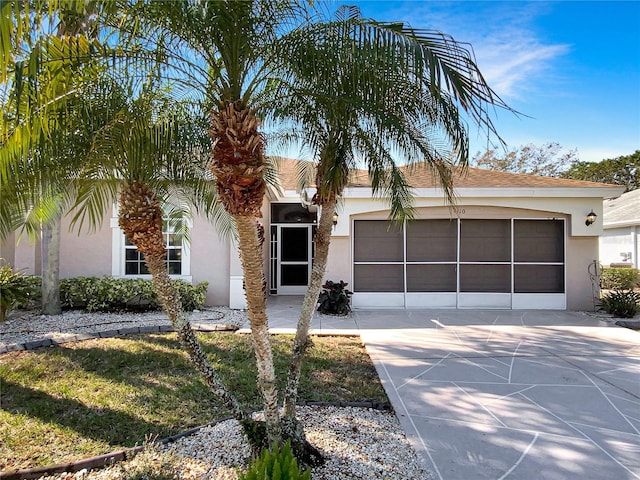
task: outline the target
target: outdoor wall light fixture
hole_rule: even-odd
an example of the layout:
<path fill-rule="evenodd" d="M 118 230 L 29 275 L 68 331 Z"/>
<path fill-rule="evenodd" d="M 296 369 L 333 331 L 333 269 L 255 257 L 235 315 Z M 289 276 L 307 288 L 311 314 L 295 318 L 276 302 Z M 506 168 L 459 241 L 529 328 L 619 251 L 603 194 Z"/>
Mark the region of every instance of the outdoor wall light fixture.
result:
<path fill-rule="evenodd" d="M 592 212 L 594 211 L 592 210 L 587 214 L 585 222 L 586 227 L 587 226 L 589 226 L 595 222 L 597 217 L 596 213 Z"/>
<path fill-rule="evenodd" d="M 334 212 L 332 219 L 333 221 L 333 226 L 335 227 L 337 225 L 339 216 L 338 214 Z"/>

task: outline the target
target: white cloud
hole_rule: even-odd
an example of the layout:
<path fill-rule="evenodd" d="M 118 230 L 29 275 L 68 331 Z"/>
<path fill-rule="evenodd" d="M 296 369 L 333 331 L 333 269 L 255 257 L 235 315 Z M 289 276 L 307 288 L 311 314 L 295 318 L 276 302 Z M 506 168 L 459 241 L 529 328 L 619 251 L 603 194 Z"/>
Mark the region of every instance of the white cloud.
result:
<path fill-rule="evenodd" d="M 519 99 L 528 94 L 545 91 L 543 84 L 548 81 L 555 81 L 560 75 L 554 64 L 559 58 L 569 53 L 571 46 L 566 44 L 552 44 L 541 39 L 534 29 L 535 20 L 541 15 L 549 14 L 550 5 L 545 2 L 418 2 L 408 1 L 385 10 L 386 17 L 402 19 L 417 28 L 435 29 L 451 35 L 458 41 L 469 43 L 473 48 L 478 66 L 490 86 L 505 100 Z"/>
<path fill-rule="evenodd" d="M 490 86 L 502 97 L 506 99 L 521 98 L 524 93 L 539 90 L 538 84 L 544 80 L 544 76 L 552 71 L 551 63 L 557 58 L 567 53 L 569 46 L 565 45 L 543 45 L 530 38 L 515 39 L 513 35 L 509 40 L 502 37 L 492 37 L 489 41 L 476 43 L 474 48 L 479 67 Z"/>

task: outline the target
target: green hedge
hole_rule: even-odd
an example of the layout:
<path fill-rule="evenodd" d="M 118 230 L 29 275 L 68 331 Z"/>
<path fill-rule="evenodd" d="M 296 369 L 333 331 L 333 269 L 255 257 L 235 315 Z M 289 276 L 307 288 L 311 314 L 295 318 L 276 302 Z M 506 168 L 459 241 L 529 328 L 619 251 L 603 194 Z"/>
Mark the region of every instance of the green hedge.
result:
<path fill-rule="evenodd" d="M 78 277 L 60 280 L 60 295 L 63 309 L 83 309 L 89 311 L 99 311 L 103 312 L 160 310 L 161 307 L 153 287 L 151 280 L 104 277 Z M 202 282 L 196 285 L 192 285 L 182 280 L 172 280 L 180 297 L 185 311 L 192 311 L 203 307 L 206 297 L 208 282 Z"/>
<path fill-rule="evenodd" d="M 601 288 L 609 290 L 630 290 L 638 286 L 640 279 L 640 271 L 634 268 L 616 267 L 603 267 L 601 274 Z"/>

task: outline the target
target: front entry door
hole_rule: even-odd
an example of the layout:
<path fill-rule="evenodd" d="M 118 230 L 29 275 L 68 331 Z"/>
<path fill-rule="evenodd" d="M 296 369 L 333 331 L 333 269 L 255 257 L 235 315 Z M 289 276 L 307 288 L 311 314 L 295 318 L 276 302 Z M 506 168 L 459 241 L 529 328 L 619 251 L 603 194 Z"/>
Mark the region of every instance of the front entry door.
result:
<path fill-rule="evenodd" d="M 289 295 L 301 295 L 305 294 L 308 286 L 311 270 L 312 262 L 312 225 L 279 225 L 278 230 L 278 283 L 277 290 L 278 294 Z"/>

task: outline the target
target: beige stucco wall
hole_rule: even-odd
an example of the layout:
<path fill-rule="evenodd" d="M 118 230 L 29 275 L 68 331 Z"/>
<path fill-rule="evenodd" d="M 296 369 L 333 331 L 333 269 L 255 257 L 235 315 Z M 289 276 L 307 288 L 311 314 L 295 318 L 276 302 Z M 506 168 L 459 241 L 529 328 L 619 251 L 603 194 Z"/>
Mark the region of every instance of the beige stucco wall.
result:
<path fill-rule="evenodd" d="M 194 217 L 191 234 L 191 274 L 193 283 L 196 284 L 205 281 L 209 282 L 206 305 L 229 305 L 230 252 L 229 240 L 219 237 L 213 225 L 206 219 L 201 217 Z"/>
<path fill-rule="evenodd" d="M 567 310 L 594 311 L 593 290 L 588 269 L 591 262 L 598 259 L 598 237 L 569 237 L 567 241 L 566 256 L 566 276 Z"/>
<path fill-rule="evenodd" d="M 111 240 L 111 230 L 109 222 L 109 216 L 105 215 L 102 225 L 95 232 L 87 232 L 86 227 L 78 236 L 78 229 L 70 230 L 71 216 L 64 217 L 62 223 L 60 249 L 60 278 L 70 278 L 80 276 L 94 276 L 99 277 L 111 275 L 111 253 L 112 249 Z"/>
<path fill-rule="evenodd" d="M 348 289 L 352 289 L 351 251 L 351 243 L 349 237 L 343 237 L 332 236 L 330 246 L 325 277 L 324 280 L 338 281 L 343 280 L 349 284 Z"/>
<path fill-rule="evenodd" d="M 25 235 L 21 236 L 16 234 L 16 242 L 14 252 L 14 264 L 15 268 L 22 270 L 28 275 L 41 275 L 41 253 L 39 240 L 31 240 Z"/>
<path fill-rule="evenodd" d="M 15 234 L 13 233 L 6 237 L 3 241 L 0 241 L 0 259 L 2 259 L 10 265 L 14 266 L 15 260 Z"/>
<path fill-rule="evenodd" d="M 524 211 L 551 212 L 557 217 L 564 215 L 568 220 L 568 232 L 574 236 L 593 236 L 602 234 L 602 198 L 554 196 L 554 192 L 542 192 L 537 190 L 515 189 L 514 196 L 508 196 L 508 189 L 499 190 L 503 195 L 489 195 L 489 188 L 485 193 L 480 189 L 475 189 L 471 191 L 460 191 L 456 211 L 466 210 L 468 216 L 474 207 L 480 207 L 481 215 L 486 213 L 489 207 L 520 209 Z M 367 195 L 366 188 L 353 192 L 347 191 L 351 196 L 342 203 L 338 213 L 342 216 L 336 229 L 336 235 L 349 235 L 350 223 L 342 220 L 370 212 L 378 211 L 382 212 L 388 210 L 388 203 L 385 199 L 373 198 L 371 194 Z M 450 211 L 445 205 L 443 197 L 430 193 L 431 196 L 420 197 L 420 192 L 415 193 L 419 195 L 414 198 L 414 205 L 417 211 L 425 208 L 440 208 L 444 211 Z M 592 210 L 598 215 L 595 223 L 589 226 L 585 226 L 585 217 Z M 460 213 L 461 218 L 465 217 L 465 213 Z"/>
<path fill-rule="evenodd" d="M 65 217 L 62 224 L 60 258 L 60 278 L 68 278 L 80 276 L 109 276 L 114 274 L 113 265 L 120 263 L 120 255 L 117 251 L 115 259 L 113 247 L 114 231 L 117 221 L 110 210 L 105 216 L 103 224 L 94 232 L 89 232 L 85 229 L 78 236 L 77 229 L 70 232 L 70 217 Z M 195 216 L 193 220 L 190 239 L 191 247 L 190 275 L 194 285 L 203 281 L 209 281 L 206 305 L 229 305 L 230 252 L 228 240 L 222 239 L 218 236 L 212 224 L 206 218 Z M 10 246 L 4 245 L 2 252 L 9 252 L 13 249 L 12 258 L 16 267 L 24 270 L 28 274 L 41 274 L 39 241 L 31 241 L 25 236 L 17 242 L 13 241 Z"/>

